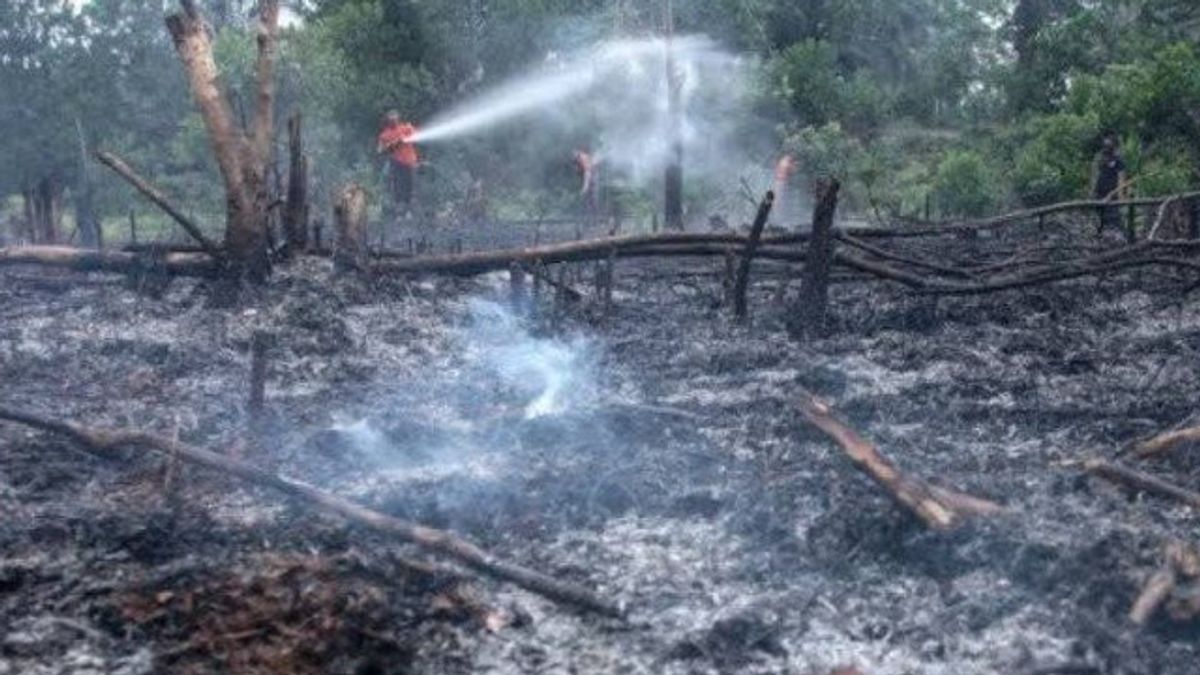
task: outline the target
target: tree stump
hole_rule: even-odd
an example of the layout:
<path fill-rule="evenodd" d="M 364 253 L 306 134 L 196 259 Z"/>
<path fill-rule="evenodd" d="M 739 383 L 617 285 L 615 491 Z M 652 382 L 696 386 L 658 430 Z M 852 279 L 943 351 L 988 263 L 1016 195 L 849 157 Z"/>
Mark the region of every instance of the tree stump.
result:
<path fill-rule="evenodd" d="M 341 189 L 334 208 L 336 236 L 334 252 L 335 270 L 339 273 L 350 271 L 367 269 L 367 191 L 359 185 L 351 185 Z"/>

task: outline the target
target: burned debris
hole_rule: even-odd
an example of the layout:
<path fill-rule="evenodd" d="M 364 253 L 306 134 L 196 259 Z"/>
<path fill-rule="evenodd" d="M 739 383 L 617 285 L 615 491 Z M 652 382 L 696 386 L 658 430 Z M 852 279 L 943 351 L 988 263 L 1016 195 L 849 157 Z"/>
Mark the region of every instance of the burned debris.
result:
<path fill-rule="evenodd" d="M 0 674 L 589 672 L 886 674 L 895 673 L 1192 673 L 1200 640 L 1200 440 L 1194 389 L 1200 374 L 1200 191 L 1157 132 L 1135 124 L 1138 146 L 1101 127 L 1086 109 L 1120 88 L 1091 72 L 1059 85 L 1076 97 L 1021 112 L 1022 128 L 986 141 L 1003 170 L 958 147 L 923 172 L 882 155 L 958 143 L 987 124 L 939 130 L 990 92 L 977 72 L 915 128 L 884 126 L 867 107 L 902 105 L 870 87 L 863 44 L 838 52 L 822 37 L 773 44 L 780 26 L 837 21 L 817 6 L 747 15 L 766 63 L 676 28 L 699 9 L 667 2 L 651 13 L 621 1 L 595 17 L 516 7 L 515 14 L 573 35 L 612 34 L 586 49 L 547 49 L 543 64 L 495 63 L 493 9 L 357 0 L 304 3 L 179 1 L 176 12 L 150 17 L 174 78 L 156 85 L 188 103 L 156 154 L 133 132 L 96 132 L 77 115 L 70 127 L 72 162 L 81 162 L 74 235 L 64 233 L 62 169 L 51 166 L 21 186 L 24 217 L 0 247 Z M 22 18 L 57 22 L 45 49 L 101 60 L 121 33 L 146 18 L 129 8 L 30 4 Z M 1012 15 L 1022 73 L 1035 72 L 1037 26 L 1067 19 L 1018 4 Z M 0 30 L 0 77 L 39 70 L 46 54 L 25 54 Z M 1134 65 L 1162 83 L 1194 54 L 1170 46 Z M 1057 134 L 1098 155 L 1088 200 Z M 999 10 L 974 8 L 962 35 L 999 34 Z M 466 142 L 533 119 L 540 124 L 475 148 Z M 1195 115 L 1157 109 L 1153 124 L 1183 129 Z M 740 98 L 759 75 L 775 104 Z M 802 116 L 759 125 L 780 103 Z M 104 219 L 115 193 L 138 207 Z M 144 65 L 118 49 L 115 70 Z"/>

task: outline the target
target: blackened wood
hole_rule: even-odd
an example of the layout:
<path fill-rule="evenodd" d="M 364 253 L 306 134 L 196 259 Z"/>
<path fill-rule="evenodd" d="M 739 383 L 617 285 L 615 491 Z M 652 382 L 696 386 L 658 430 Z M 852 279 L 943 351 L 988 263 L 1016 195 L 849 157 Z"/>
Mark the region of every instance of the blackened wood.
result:
<path fill-rule="evenodd" d="M 747 298 L 752 261 L 759 248 L 763 232 L 774 204 L 775 196 L 774 191 L 768 191 L 760 204 L 741 258 L 733 288 L 735 317 L 739 320 L 745 320 L 748 314 L 748 302 Z"/>
<path fill-rule="evenodd" d="M 813 227 L 809 242 L 808 253 L 801 292 L 793 313 L 793 333 L 816 334 L 824 331 L 827 325 L 829 280 L 835 257 L 834 240 L 832 229 L 838 203 L 840 184 L 837 180 L 819 182 L 817 198 L 813 219 Z"/>

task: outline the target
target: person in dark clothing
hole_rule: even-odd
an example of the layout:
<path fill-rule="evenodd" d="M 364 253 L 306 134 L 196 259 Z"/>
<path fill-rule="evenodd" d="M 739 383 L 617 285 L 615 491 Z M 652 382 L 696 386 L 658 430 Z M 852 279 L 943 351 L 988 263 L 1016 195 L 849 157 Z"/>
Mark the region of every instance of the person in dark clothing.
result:
<path fill-rule="evenodd" d="M 1102 148 L 1096 160 L 1093 198 L 1099 201 L 1118 201 L 1123 197 L 1127 187 L 1126 165 L 1119 151 L 1119 142 L 1115 133 L 1109 132 L 1104 135 Z M 1121 229 L 1121 218 L 1119 206 L 1100 206 L 1100 235 L 1110 226 Z"/>

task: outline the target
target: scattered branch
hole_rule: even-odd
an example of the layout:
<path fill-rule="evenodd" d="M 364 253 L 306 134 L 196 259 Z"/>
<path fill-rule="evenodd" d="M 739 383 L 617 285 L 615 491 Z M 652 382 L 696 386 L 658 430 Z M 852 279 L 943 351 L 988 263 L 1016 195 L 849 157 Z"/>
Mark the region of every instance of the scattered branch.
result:
<path fill-rule="evenodd" d="M 1133 452 L 1134 456 L 1142 459 L 1164 454 L 1185 443 L 1200 441 L 1200 426 L 1162 433 L 1155 437 L 1136 445 Z"/>
<path fill-rule="evenodd" d="M 810 393 L 802 391 L 798 406 L 807 421 L 822 431 L 842 448 L 858 468 L 883 488 L 895 502 L 914 515 L 931 529 L 950 530 L 969 517 L 994 515 L 1003 511 L 1003 507 L 997 503 L 933 485 L 905 474 L 888 459 L 869 441 L 837 419 L 828 405 Z"/>
<path fill-rule="evenodd" d="M 1146 473 L 1134 470 L 1101 460 L 1089 460 L 1084 463 L 1084 468 L 1087 472 L 1113 483 L 1122 485 L 1137 490 L 1147 492 L 1174 499 L 1182 502 L 1194 508 L 1200 509 L 1200 493 L 1178 486 Z"/>
<path fill-rule="evenodd" d="M 617 617 L 623 614 L 619 608 L 586 589 L 562 582 L 535 571 L 500 560 L 468 541 L 448 532 L 426 527 L 367 508 L 302 482 L 271 473 L 239 460 L 148 433 L 97 429 L 65 421 L 51 419 L 27 412 L 0 407 L 0 419 L 65 436 L 95 452 L 109 453 L 119 448 L 134 448 L 153 451 L 217 471 L 255 485 L 267 487 L 322 511 L 337 514 L 350 521 L 388 534 L 432 552 L 449 557 L 483 574 L 509 582 L 555 601 L 607 616 Z"/>

